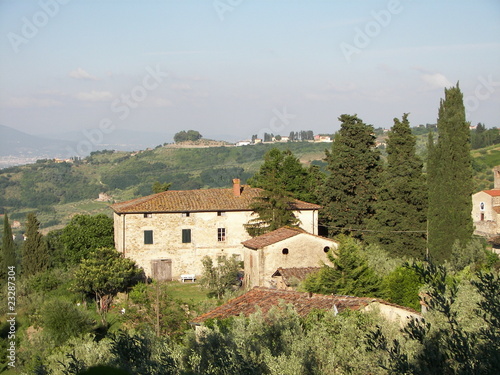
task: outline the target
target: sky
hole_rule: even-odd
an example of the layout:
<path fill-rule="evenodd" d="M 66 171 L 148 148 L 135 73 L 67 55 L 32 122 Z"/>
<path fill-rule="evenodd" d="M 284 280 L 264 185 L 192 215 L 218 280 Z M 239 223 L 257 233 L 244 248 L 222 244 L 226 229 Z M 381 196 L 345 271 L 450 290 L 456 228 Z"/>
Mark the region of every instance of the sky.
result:
<path fill-rule="evenodd" d="M 364 1 L 222 0 L 135 1 L 121 0 L 0 0 L 0 124 L 32 134 L 55 135 L 73 131 L 99 132 L 103 136 L 120 129 L 163 133 L 166 137 L 182 130 L 195 129 L 208 138 L 234 141 L 248 139 L 254 134 L 269 133 L 287 135 L 292 131 L 309 130 L 319 133 L 333 133 L 341 127 L 337 117 L 343 114 L 357 114 L 363 121 L 376 127 L 391 128 L 394 118 L 409 112 L 411 126 L 436 122 L 440 101 L 444 96 L 444 88 L 459 84 L 464 96 L 467 118 L 472 124 L 483 123 L 488 127 L 500 126 L 500 0 L 368 0 Z"/>

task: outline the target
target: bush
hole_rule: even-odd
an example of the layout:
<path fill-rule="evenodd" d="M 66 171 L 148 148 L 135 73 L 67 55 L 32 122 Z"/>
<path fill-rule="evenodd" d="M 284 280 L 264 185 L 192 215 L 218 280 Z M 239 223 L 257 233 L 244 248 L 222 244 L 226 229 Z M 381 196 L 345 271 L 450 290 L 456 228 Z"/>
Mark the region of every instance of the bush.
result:
<path fill-rule="evenodd" d="M 92 330 L 93 323 L 84 307 L 82 305 L 81 307 L 67 301 L 58 299 L 54 299 L 46 302 L 43 306 L 41 312 L 41 319 L 44 332 L 51 339 L 57 343 L 60 344 L 73 337 L 82 335 Z"/>

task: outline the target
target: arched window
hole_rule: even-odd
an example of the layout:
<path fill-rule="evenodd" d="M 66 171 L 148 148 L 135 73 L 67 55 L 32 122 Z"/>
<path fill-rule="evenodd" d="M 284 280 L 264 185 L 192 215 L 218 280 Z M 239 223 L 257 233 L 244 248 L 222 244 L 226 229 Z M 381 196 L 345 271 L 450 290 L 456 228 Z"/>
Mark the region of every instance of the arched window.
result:
<path fill-rule="evenodd" d="M 289 249 L 287 248 L 283 248 L 282 250 L 282 254 L 287 255 L 289 253 Z"/>

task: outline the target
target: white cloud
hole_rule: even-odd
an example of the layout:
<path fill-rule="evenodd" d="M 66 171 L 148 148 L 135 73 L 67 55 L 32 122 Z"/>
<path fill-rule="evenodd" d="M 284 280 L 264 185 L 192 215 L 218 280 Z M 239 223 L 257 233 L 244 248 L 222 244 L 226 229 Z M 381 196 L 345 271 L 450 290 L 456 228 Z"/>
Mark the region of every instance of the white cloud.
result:
<path fill-rule="evenodd" d="M 10 97 L 1 107 L 10 108 L 30 108 L 34 107 L 43 108 L 60 106 L 64 104 L 59 101 L 53 99 L 47 98 L 25 97 Z"/>
<path fill-rule="evenodd" d="M 184 91 L 191 91 L 192 89 L 190 85 L 185 83 L 175 83 L 171 85 L 171 87 L 173 90 Z"/>
<path fill-rule="evenodd" d="M 95 102 L 103 101 L 107 101 L 112 100 L 113 96 L 110 92 L 106 91 L 97 91 L 93 90 L 89 92 L 82 92 L 75 94 L 75 98 L 82 101 Z"/>
<path fill-rule="evenodd" d="M 144 105 L 145 107 L 156 108 L 162 108 L 169 107 L 173 106 L 173 103 L 169 100 L 164 98 L 154 97 L 149 97 L 144 101 Z"/>
<path fill-rule="evenodd" d="M 449 87 L 453 85 L 452 84 L 444 75 L 440 73 L 436 73 L 432 74 L 425 73 L 421 75 L 422 80 L 428 85 L 429 89 L 433 89 Z"/>
<path fill-rule="evenodd" d="M 71 71 L 69 74 L 69 76 L 76 79 L 89 80 L 98 80 L 98 78 L 92 75 L 80 67 L 75 70 Z"/>

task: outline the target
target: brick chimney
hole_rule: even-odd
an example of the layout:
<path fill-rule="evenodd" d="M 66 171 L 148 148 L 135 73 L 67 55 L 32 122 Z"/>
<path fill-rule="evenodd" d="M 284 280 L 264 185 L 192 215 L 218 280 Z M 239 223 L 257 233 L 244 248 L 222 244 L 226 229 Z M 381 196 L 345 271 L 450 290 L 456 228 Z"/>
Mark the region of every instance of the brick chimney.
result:
<path fill-rule="evenodd" d="M 236 179 L 238 178 L 234 179 L 233 180 L 233 193 L 235 197 L 239 197 L 241 194 L 241 188 L 240 179 Z"/>

